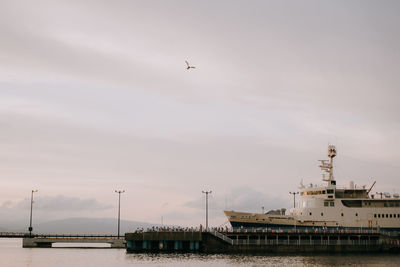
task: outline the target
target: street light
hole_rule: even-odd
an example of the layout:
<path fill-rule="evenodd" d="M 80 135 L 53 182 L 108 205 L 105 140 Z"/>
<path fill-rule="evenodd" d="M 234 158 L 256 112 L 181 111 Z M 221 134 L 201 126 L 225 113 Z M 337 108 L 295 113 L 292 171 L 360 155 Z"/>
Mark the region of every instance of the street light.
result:
<path fill-rule="evenodd" d="M 30 225 L 28 229 L 29 231 L 29 235 L 31 238 L 32 234 L 32 229 L 33 231 L 32 224 L 32 219 L 33 203 L 33 194 L 36 192 L 38 192 L 38 190 L 32 190 L 31 193 L 31 201 L 30 216 Z"/>
<path fill-rule="evenodd" d="M 119 195 L 118 200 L 118 240 L 120 236 L 120 205 L 121 193 L 123 193 L 126 191 L 124 190 L 115 190 L 115 193 L 118 193 L 118 197 Z"/>
<path fill-rule="evenodd" d="M 289 192 L 289 194 L 292 194 L 294 198 L 294 209 L 295 207 L 295 195 L 300 193 L 298 192 Z"/>
<path fill-rule="evenodd" d="M 211 194 L 212 193 L 211 189 L 210 191 L 202 191 L 202 193 L 206 194 L 206 230 L 208 233 L 208 194 Z"/>

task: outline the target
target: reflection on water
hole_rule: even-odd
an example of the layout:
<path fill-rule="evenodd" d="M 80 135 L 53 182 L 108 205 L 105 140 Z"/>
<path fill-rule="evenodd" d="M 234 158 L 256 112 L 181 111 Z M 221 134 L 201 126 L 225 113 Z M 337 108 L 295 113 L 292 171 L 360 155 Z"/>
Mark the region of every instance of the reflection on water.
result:
<path fill-rule="evenodd" d="M 155 263 L 155 266 L 243 266 L 255 266 L 259 267 L 264 266 L 384 266 L 400 266 L 400 255 L 386 254 L 366 255 L 360 254 L 342 255 L 344 254 L 330 255 L 308 255 L 304 256 L 298 255 L 265 255 L 261 256 L 237 255 L 219 255 L 197 254 L 126 254 L 126 261 L 135 264 L 142 264 Z"/>
<path fill-rule="evenodd" d="M 88 249 L 66 248 L 22 248 L 22 243 L 20 239 L 0 239 L 0 267 L 46 267 L 50 266 L 65 267 L 117 266 L 119 267 L 146 266 L 150 267 L 167 266 L 173 267 L 184 266 L 209 267 L 216 266 L 226 267 L 237 266 L 249 266 L 253 267 L 272 266 L 400 266 L 400 255 L 390 254 L 379 254 L 365 255 L 361 254 L 311 255 L 268 255 L 264 256 L 234 255 L 183 254 L 127 254 L 124 249 L 114 249 L 94 248 Z"/>

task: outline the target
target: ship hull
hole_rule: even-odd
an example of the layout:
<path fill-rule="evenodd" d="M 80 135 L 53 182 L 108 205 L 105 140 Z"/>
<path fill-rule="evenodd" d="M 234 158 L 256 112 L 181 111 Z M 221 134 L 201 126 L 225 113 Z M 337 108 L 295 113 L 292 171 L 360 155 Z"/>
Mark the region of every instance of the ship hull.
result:
<path fill-rule="evenodd" d="M 327 226 L 321 226 L 303 225 L 283 224 L 270 224 L 262 223 L 240 222 L 230 222 L 231 225 L 233 229 L 239 229 L 243 228 L 246 229 L 252 229 L 254 228 L 258 229 L 262 228 L 283 229 L 350 229 L 348 230 L 355 229 L 375 229 L 385 231 L 395 231 L 400 232 L 400 228 L 371 228 L 349 227 Z"/>
<path fill-rule="evenodd" d="M 377 229 L 387 231 L 400 231 L 400 226 L 398 222 L 399 218 L 386 219 L 389 223 L 385 225 L 381 225 L 373 221 L 369 220 L 362 221 L 360 220 L 355 223 L 343 221 L 338 221 L 333 219 L 329 220 L 299 220 L 296 216 L 290 215 L 263 214 L 259 213 L 253 213 L 229 211 L 223 211 L 227 217 L 229 222 L 234 229 L 245 228 L 269 228 L 292 229 Z M 363 213 L 362 210 L 359 210 L 360 218 Z"/>

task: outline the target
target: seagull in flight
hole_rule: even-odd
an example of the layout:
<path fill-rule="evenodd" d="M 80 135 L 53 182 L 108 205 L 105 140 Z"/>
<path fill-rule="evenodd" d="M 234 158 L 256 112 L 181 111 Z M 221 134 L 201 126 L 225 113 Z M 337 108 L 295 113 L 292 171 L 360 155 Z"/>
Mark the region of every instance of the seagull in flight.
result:
<path fill-rule="evenodd" d="M 189 70 L 191 68 L 195 69 L 197 67 L 191 66 L 190 65 L 188 61 L 185 61 L 187 66 L 187 68 L 185 69 Z"/>

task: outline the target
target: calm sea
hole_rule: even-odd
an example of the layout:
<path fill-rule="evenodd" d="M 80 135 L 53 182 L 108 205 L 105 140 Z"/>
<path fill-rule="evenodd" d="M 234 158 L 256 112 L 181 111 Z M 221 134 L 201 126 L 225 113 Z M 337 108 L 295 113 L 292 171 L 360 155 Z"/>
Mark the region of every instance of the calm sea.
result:
<path fill-rule="evenodd" d="M 223 267 L 228 266 L 252 266 L 256 267 L 267 266 L 400 266 L 400 255 L 387 254 L 381 255 L 339 255 L 295 256 L 253 256 L 231 255 L 210 255 L 188 254 L 127 254 L 124 249 L 116 249 L 94 248 L 83 249 L 79 248 L 22 248 L 20 239 L 0 239 L 0 267 L 92 267 L 101 267 L 116 266 L 120 267 L 131 266 L 193 266 L 204 267 L 219 266 Z"/>

